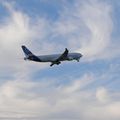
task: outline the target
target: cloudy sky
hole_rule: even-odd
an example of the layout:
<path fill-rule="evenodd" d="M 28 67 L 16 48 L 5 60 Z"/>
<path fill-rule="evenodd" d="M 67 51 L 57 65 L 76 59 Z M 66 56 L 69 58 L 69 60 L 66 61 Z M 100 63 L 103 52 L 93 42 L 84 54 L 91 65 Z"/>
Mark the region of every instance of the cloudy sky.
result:
<path fill-rule="evenodd" d="M 0 0 L 0 119 L 11 120 L 15 119 L 16 120 L 20 119 L 29 120 L 101 120 L 120 120 L 120 46 L 120 1 L 118 0 Z M 50 63 L 43 63 L 27 62 L 23 60 L 24 55 L 21 49 L 21 45 L 25 44 L 31 51 L 37 55 L 44 54 L 63 53 L 65 48 L 68 48 L 70 52 L 76 51 L 84 54 L 79 63 L 75 61 L 71 62 L 65 62 L 58 66 L 49 67 Z"/>

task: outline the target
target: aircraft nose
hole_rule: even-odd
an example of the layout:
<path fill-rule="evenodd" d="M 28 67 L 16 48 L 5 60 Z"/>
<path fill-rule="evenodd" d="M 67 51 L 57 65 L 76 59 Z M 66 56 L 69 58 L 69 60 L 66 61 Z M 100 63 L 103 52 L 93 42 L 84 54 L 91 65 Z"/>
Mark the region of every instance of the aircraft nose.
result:
<path fill-rule="evenodd" d="M 80 57 L 84 56 L 80 53 L 79 56 Z"/>
<path fill-rule="evenodd" d="M 83 56 L 81 53 L 81 58 Z"/>

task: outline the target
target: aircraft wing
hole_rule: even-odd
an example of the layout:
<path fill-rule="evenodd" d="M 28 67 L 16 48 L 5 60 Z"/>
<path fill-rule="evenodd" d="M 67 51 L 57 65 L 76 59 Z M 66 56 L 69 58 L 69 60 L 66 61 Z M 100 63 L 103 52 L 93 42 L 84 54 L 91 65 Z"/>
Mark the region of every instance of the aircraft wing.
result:
<path fill-rule="evenodd" d="M 56 61 L 60 61 L 64 60 L 67 56 L 69 51 L 68 51 L 67 47 L 64 52 Z"/>
<path fill-rule="evenodd" d="M 67 48 L 66 48 L 63 54 L 58 58 L 54 61 L 52 63 L 50 66 L 53 66 L 55 64 L 60 64 L 60 61 L 64 60 L 64 58 L 65 60 L 67 56 L 69 51 L 68 50 Z"/>

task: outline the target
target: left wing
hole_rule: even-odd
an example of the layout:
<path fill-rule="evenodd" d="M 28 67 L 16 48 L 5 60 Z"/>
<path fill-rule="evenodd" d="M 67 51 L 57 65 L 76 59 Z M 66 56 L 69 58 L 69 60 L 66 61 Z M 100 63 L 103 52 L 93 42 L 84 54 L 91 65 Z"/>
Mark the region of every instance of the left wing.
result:
<path fill-rule="evenodd" d="M 58 58 L 54 61 L 52 63 L 50 66 L 53 66 L 54 64 L 58 64 L 57 65 L 61 63 L 60 61 L 65 60 L 67 58 L 68 54 L 68 52 L 69 52 L 67 48 L 65 48 L 65 50 L 63 54 Z"/>
<path fill-rule="evenodd" d="M 67 48 L 65 48 L 65 52 L 55 61 L 61 61 L 67 58 L 68 52 L 69 52 Z"/>

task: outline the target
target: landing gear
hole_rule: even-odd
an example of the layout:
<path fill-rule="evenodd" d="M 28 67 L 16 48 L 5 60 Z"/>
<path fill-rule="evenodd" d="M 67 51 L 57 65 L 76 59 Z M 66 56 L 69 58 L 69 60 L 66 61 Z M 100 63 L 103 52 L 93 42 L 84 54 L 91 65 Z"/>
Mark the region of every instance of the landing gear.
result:
<path fill-rule="evenodd" d="M 55 63 L 51 63 L 50 66 L 52 67 L 54 64 Z"/>
<path fill-rule="evenodd" d="M 56 63 L 57 65 L 61 64 L 61 62 L 60 61 Z"/>
<path fill-rule="evenodd" d="M 51 68 L 54 64 L 58 65 L 62 63 L 59 61 L 57 62 L 53 63 L 55 62 L 51 63 L 50 67 L 51 65 Z"/>
<path fill-rule="evenodd" d="M 77 62 L 81 61 L 79 60 L 81 59 L 76 59 Z"/>

